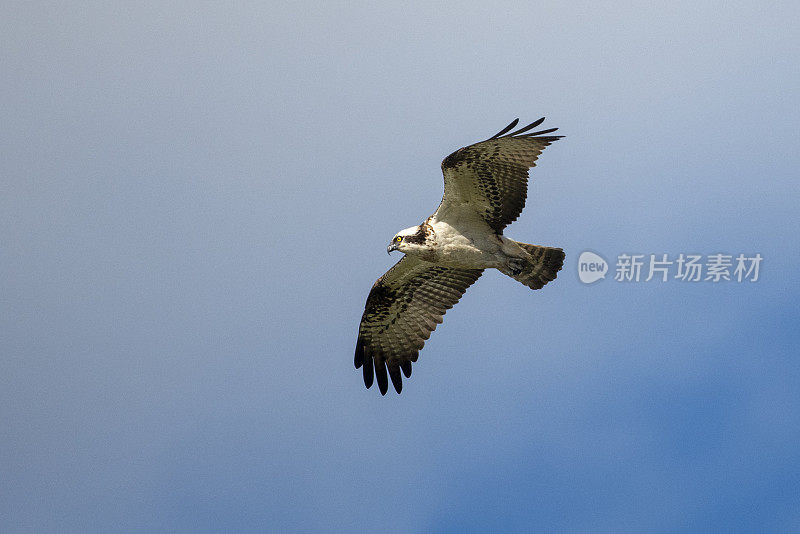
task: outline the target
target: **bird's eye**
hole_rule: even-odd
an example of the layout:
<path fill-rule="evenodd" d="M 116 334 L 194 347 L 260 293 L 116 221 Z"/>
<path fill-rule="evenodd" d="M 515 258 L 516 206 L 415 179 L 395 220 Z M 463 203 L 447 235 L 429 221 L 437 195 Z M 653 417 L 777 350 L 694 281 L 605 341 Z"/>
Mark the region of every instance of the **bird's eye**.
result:
<path fill-rule="evenodd" d="M 396 242 L 399 243 L 402 241 L 402 237 L 401 236 L 397 236 L 395 239 Z"/>

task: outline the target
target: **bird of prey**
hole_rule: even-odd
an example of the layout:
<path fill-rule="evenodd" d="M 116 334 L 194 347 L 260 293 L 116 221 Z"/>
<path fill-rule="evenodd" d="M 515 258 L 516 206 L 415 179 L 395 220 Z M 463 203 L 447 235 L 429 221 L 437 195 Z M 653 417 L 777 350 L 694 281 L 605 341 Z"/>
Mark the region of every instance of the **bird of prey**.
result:
<path fill-rule="evenodd" d="M 544 149 L 563 136 L 545 136 L 558 128 L 526 133 L 543 123 L 542 118 L 513 132 L 518 123 L 518 118 L 489 139 L 457 150 L 443 160 L 444 194 L 438 209 L 421 224 L 401 231 L 394 236 L 387 249 L 388 253 L 397 250 L 405 254 L 403 258 L 375 282 L 368 296 L 359 328 L 354 360 L 356 369 L 363 368 L 364 383 L 369 389 L 376 377 L 381 395 L 387 394 L 389 378 L 398 394 L 402 391 L 401 371 L 408 378 L 426 339 L 442 320 L 446 310 L 456 304 L 468 287 L 476 281 L 486 268 L 494 268 L 535 290 L 555 279 L 564 261 L 563 249 L 517 242 L 502 235 L 504 228 L 517 219 L 524 207 L 527 193 L 528 172 Z"/>

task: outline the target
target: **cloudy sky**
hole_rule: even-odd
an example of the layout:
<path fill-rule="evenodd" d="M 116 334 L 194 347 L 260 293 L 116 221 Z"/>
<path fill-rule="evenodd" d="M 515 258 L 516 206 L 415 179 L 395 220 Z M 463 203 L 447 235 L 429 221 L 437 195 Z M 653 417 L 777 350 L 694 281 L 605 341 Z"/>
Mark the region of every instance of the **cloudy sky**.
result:
<path fill-rule="evenodd" d="M 795 2 L 677 2 L 646 5 L 639 2 L 438 3 L 241 3 L 236 8 L 208 2 L 70 3 L 6 2 L 0 9 L 0 402 L 0 527 L 10 532 L 386 531 L 795 531 L 800 529 L 800 396 L 798 239 L 800 76 Z M 529 122 L 543 115 L 567 137 L 547 149 L 538 162 L 526 211 L 506 233 L 519 240 L 565 248 L 566 266 L 556 281 L 535 293 L 494 271 L 484 275 L 432 336 L 401 396 L 366 390 L 351 360 L 367 290 L 395 260 L 383 252 L 396 231 L 418 223 L 435 209 L 441 194 L 440 161 L 448 152 L 492 135 L 516 117 Z M 762 255 L 758 281 L 720 281 L 616 282 L 613 277 L 617 257 L 622 254 Z M 609 260 L 611 274 L 591 286 L 579 282 L 577 256 L 589 249 Z"/>

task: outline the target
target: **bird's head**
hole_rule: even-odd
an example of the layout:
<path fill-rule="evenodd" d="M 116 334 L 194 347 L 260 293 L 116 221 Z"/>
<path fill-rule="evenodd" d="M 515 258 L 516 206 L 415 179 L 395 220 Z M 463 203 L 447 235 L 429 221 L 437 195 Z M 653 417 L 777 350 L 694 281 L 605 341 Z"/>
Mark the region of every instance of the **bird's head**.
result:
<path fill-rule="evenodd" d="M 387 253 L 398 250 L 406 254 L 417 252 L 425 248 L 426 238 L 426 233 L 423 226 L 419 225 L 402 230 L 395 235 L 387 248 Z"/>

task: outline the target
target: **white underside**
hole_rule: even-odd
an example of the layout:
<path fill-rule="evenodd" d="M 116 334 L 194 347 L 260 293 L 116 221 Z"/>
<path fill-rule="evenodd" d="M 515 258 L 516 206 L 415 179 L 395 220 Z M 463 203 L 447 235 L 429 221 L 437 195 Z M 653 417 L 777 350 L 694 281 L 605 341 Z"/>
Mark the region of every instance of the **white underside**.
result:
<path fill-rule="evenodd" d="M 431 224 L 435 234 L 436 244 L 434 248 L 437 263 L 454 267 L 467 268 L 497 268 L 505 265 L 510 258 L 524 258 L 529 255 L 513 241 L 503 236 L 499 236 L 481 219 L 476 216 L 472 219 L 465 217 L 458 218 L 454 220 L 442 221 L 432 220 Z"/>

